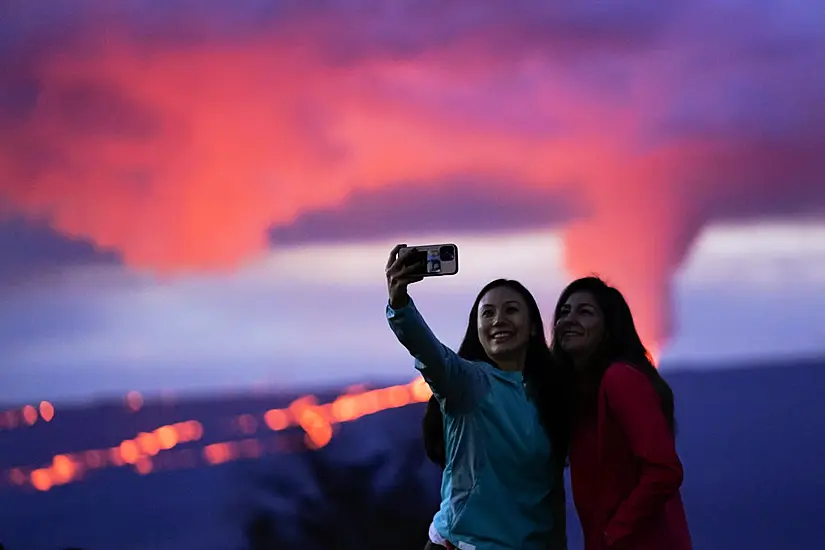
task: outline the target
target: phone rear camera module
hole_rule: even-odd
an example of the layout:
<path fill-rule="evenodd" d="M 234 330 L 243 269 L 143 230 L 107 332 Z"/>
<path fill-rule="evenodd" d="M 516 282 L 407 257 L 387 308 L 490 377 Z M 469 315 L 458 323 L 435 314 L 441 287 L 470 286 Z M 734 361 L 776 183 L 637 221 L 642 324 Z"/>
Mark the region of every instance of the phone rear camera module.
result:
<path fill-rule="evenodd" d="M 442 262 L 452 262 L 455 258 L 454 248 L 451 246 L 441 246 L 439 252 L 439 257 Z"/>

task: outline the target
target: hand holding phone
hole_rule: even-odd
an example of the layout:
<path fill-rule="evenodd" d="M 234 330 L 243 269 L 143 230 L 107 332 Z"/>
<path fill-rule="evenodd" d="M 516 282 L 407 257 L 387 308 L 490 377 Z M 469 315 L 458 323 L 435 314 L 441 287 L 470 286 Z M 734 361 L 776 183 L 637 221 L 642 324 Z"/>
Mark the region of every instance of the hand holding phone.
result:
<path fill-rule="evenodd" d="M 453 244 L 431 245 L 411 247 L 404 245 L 397 245 L 391 252 L 386 266 L 385 273 L 387 280 L 390 306 L 395 309 L 405 306 L 408 302 L 407 288 L 409 284 L 420 281 L 425 277 L 449 275 L 455 275 L 458 271 L 458 255 L 457 246 Z"/>
<path fill-rule="evenodd" d="M 436 245 L 428 245 L 409 247 L 402 247 L 399 252 L 399 257 L 402 253 L 407 254 L 406 251 L 411 250 L 409 264 L 414 263 L 420 267 L 413 271 L 414 275 L 425 277 L 457 275 L 459 269 L 458 258 L 458 250 L 456 244 L 438 244 Z"/>

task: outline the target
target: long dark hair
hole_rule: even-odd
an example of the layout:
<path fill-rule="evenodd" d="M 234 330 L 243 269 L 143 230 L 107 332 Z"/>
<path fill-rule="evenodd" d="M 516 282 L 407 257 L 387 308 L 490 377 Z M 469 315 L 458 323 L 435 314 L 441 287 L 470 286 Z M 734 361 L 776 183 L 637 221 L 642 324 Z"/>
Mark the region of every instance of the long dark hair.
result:
<path fill-rule="evenodd" d="M 604 317 L 605 333 L 604 339 L 584 372 L 578 376 L 586 387 L 591 387 L 594 393 L 597 389 L 604 373 L 612 363 L 623 362 L 637 369 L 647 376 L 660 398 L 663 413 L 671 430 L 675 433 L 674 397 L 671 388 L 660 374 L 637 331 L 629 305 L 620 291 L 609 285 L 599 277 L 592 276 L 578 279 L 569 284 L 560 296 L 554 311 L 554 331 L 551 346 L 552 353 L 557 363 L 572 365 L 572 361 L 562 349 L 558 342 L 555 328 L 560 319 L 561 310 L 571 296 L 578 292 L 586 292 L 592 295 Z"/>
<path fill-rule="evenodd" d="M 537 302 L 530 292 L 519 282 L 507 279 L 497 279 L 484 286 L 476 298 L 470 311 L 467 329 L 457 354 L 466 360 L 479 361 L 495 364 L 486 353 L 478 337 L 477 323 L 479 305 L 483 297 L 494 288 L 505 287 L 517 292 L 526 304 L 531 322 L 532 333 L 528 342 L 526 360 L 523 374 L 528 394 L 535 404 L 545 431 L 551 442 L 555 458 L 563 464 L 568 451 L 570 435 L 570 391 L 572 387 L 572 366 L 555 364 L 546 339 L 543 323 Z M 443 468 L 445 460 L 444 445 L 443 418 L 439 403 L 431 397 L 423 422 L 425 448 L 428 458 Z"/>
<path fill-rule="evenodd" d="M 443 417 L 438 400 L 432 395 L 428 401 L 422 423 L 425 452 L 430 461 L 436 464 L 443 470 L 446 466 L 446 455 L 443 422 Z"/>

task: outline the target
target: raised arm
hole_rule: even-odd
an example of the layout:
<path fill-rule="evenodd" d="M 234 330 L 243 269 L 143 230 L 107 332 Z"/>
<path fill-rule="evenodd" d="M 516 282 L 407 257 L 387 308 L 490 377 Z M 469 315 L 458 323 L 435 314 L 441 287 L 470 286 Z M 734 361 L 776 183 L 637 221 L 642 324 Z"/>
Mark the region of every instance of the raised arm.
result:
<path fill-rule="evenodd" d="M 675 448 L 675 440 L 662 411 L 659 397 L 647 376 L 629 365 L 618 364 L 608 368 L 603 379 L 608 405 L 627 436 L 632 451 L 641 464 L 641 472 L 638 483 L 618 508 L 608 523 L 604 534 L 607 547 L 611 548 L 623 538 L 634 532 L 641 524 L 663 508 L 668 500 L 679 491 L 683 478 L 683 469 Z"/>
<path fill-rule="evenodd" d="M 419 274 L 421 266 L 414 250 L 408 249 L 401 251 L 406 245 L 397 245 L 390 254 L 385 271 L 388 286 L 389 302 L 386 309 L 386 316 L 393 331 L 398 339 L 417 360 L 416 367 L 422 374 L 439 400 L 446 400 L 446 405 L 457 412 L 461 409 L 469 407 L 488 390 L 489 381 L 482 365 L 472 363 L 461 358 L 437 339 L 421 316 L 407 292 L 408 285 L 423 280 Z"/>
<path fill-rule="evenodd" d="M 451 407 L 464 409 L 472 406 L 488 389 L 489 381 L 484 370 L 484 366 L 463 359 L 436 338 L 418 311 L 412 299 L 408 299 L 407 305 L 397 310 L 388 304 L 386 314 L 391 328 L 400 342 L 417 361 L 415 367 L 420 371 L 438 399 L 446 399 Z"/>

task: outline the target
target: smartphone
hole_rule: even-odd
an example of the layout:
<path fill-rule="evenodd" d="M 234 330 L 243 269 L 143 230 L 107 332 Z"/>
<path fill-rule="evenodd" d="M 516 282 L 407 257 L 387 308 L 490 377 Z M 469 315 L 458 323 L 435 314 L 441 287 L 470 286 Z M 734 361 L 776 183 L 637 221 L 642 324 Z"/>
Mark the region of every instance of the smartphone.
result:
<path fill-rule="evenodd" d="M 413 247 L 417 252 L 411 256 L 410 263 L 422 262 L 422 270 L 414 274 L 426 277 L 456 275 L 459 269 L 458 252 L 458 247 L 454 244 L 440 244 L 436 245 L 427 245 L 402 248 L 402 251 Z"/>

